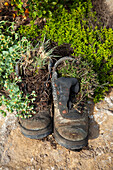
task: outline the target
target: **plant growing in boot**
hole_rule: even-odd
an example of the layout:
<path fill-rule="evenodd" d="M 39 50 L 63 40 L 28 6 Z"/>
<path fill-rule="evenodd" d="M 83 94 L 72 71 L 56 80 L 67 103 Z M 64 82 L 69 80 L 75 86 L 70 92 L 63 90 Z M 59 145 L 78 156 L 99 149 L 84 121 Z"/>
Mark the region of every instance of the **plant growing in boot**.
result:
<path fill-rule="evenodd" d="M 27 118 L 32 117 L 32 115 L 36 113 L 33 103 L 36 97 L 35 90 L 30 91 L 30 93 L 27 93 L 26 88 L 21 86 L 26 86 L 23 82 L 22 77 L 20 77 L 19 72 L 21 72 L 23 68 L 25 73 L 27 67 L 29 71 L 31 64 L 35 72 L 34 74 L 38 73 L 39 68 L 43 68 L 44 65 L 47 65 L 46 60 L 49 61 L 49 57 L 53 56 L 49 54 L 52 53 L 53 49 L 47 52 L 45 50 L 45 45 L 47 49 L 48 47 L 49 40 L 45 43 L 43 42 L 40 46 L 38 43 L 37 48 L 38 52 L 35 50 L 33 48 L 25 37 L 23 37 L 20 41 L 18 33 L 13 32 L 14 24 L 15 23 L 9 23 L 5 21 L 1 21 L 0 24 L 0 62 L 0 77 L 1 81 L 0 88 L 1 92 L 0 105 L 5 105 L 6 107 L 6 111 L 2 110 L 0 110 L 0 111 L 5 117 L 7 111 L 12 112 L 16 111 L 16 115 L 14 116 L 18 116 L 22 118 Z M 34 55 L 32 59 L 30 57 L 32 56 L 26 55 L 30 52 L 30 48 L 32 52 L 34 51 L 38 53 L 38 57 L 36 54 L 36 56 Z M 20 69 L 16 68 L 20 65 Z"/>
<path fill-rule="evenodd" d="M 19 120 L 20 128 L 21 126 L 21 131 L 26 137 L 36 139 L 40 139 L 48 135 L 52 132 L 52 127 L 51 108 L 51 83 L 50 79 L 51 69 L 51 57 L 56 57 L 51 54 L 53 52 L 54 48 L 52 49 L 50 48 L 49 50 L 49 39 L 48 41 L 39 43 L 35 48 L 28 51 L 27 52 L 25 56 L 23 56 L 20 65 L 20 69 L 18 70 L 23 70 L 23 75 L 21 76 L 25 79 L 23 81 L 26 86 L 26 90 L 29 94 L 32 90 L 35 90 L 36 97 L 35 98 L 34 105 L 34 109 L 36 112 L 36 113 L 32 118 L 28 119 L 24 119 L 24 120 L 20 118 Z"/>
<path fill-rule="evenodd" d="M 81 100 L 82 101 L 86 99 L 86 98 L 89 99 L 93 99 L 94 97 L 94 93 L 96 88 L 100 86 L 101 87 L 103 86 L 99 84 L 98 74 L 94 72 L 92 63 L 88 63 L 88 62 L 84 60 L 79 56 L 80 57 L 72 57 L 76 60 L 74 60 L 70 62 L 65 60 L 63 64 L 63 61 L 61 65 L 59 65 L 58 70 L 58 74 L 62 77 L 70 77 L 77 78 L 79 80 L 80 84 L 80 90 L 77 96 L 78 96 L 78 100 L 76 96 L 76 103 L 79 104 Z M 104 89 L 104 84 L 103 87 Z"/>
<path fill-rule="evenodd" d="M 6 105 L 6 111 L 1 109 L 0 111 L 5 117 L 7 112 L 12 112 L 16 111 L 16 116 L 18 116 L 22 134 L 23 134 L 27 137 L 35 139 L 40 139 L 48 135 L 52 132 L 51 108 L 51 85 L 50 81 L 51 65 L 51 57 L 56 57 L 52 55 L 54 48 L 52 50 L 49 46 L 49 40 L 45 42 L 45 40 L 37 44 L 35 48 L 28 42 L 26 38 L 19 39 L 19 35 L 13 31 L 13 23 L 1 22 L 0 23 L 0 47 L 1 45 L 0 58 L 1 62 L 0 63 L 1 67 L 0 71 L 1 85 L 0 93 L 1 91 L 0 105 Z"/>

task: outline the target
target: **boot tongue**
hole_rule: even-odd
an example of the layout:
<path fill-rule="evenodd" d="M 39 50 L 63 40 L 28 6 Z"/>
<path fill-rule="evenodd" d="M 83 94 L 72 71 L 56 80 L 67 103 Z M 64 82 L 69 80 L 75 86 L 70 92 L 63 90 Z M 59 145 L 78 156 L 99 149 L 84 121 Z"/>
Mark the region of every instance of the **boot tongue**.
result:
<path fill-rule="evenodd" d="M 58 86 L 63 85 L 61 86 L 68 87 L 70 89 L 72 85 L 74 92 L 78 93 L 79 89 L 79 83 L 77 79 L 75 78 L 69 78 L 61 77 L 56 80 L 55 81 L 57 85 Z"/>
<path fill-rule="evenodd" d="M 75 109 L 73 113 L 70 113 L 69 108 L 70 110 L 71 101 L 69 101 L 70 95 L 70 90 L 76 93 L 80 92 L 79 91 L 79 83 L 77 79 L 75 78 L 70 78 L 60 77 L 62 78 L 57 78 L 59 79 L 55 80 L 56 88 L 56 90 L 58 102 L 59 109 L 62 116 L 65 117 L 75 115 L 77 114 L 77 112 Z"/>

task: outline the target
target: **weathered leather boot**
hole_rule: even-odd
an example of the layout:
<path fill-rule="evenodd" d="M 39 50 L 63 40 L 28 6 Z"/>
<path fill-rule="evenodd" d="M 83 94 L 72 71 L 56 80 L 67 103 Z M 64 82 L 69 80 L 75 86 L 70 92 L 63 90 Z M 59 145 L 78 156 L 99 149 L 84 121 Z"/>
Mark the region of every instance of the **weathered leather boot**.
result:
<path fill-rule="evenodd" d="M 36 113 L 30 118 L 24 118 L 26 119 L 19 118 L 19 123 L 21 130 L 22 134 L 27 137 L 29 138 L 36 139 L 41 139 L 45 137 L 51 133 L 52 133 L 53 129 L 52 128 L 53 121 L 52 123 L 51 105 L 51 87 L 46 87 L 46 81 L 39 82 L 37 81 L 39 89 L 36 89 L 36 100 L 34 104 L 34 110 Z M 39 98 L 38 95 L 38 93 L 39 94 Z M 37 98 L 38 97 L 38 100 Z"/>
<path fill-rule="evenodd" d="M 80 110 L 76 110 L 76 108 L 73 108 L 71 102 L 71 95 L 74 93 L 76 93 L 76 95 L 79 91 L 79 83 L 77 79 L 75 78 L 68 78 L 60 77 L 62 78 L 57 78 L 57 74 L 56 69 L 57 67 L 62 61 L 67 60 L 73 60 L 73 58 L 67 57 L 63 57 L 55 63 L 53 70 L 52 81 L 53 94 L 54 104 L 54 136 L 56 140 L 58 143 L 66 148 L 73 150 L 75 149 L 79 149 L 88 144 L 88 113 L 86 108 L 82 105 L 81 104 L 82 109 Z"/>
<path fill-rule="evenodd" d="M 37 115 L 34 115 L 34 116 L 30 118 L 24 119 L 19 118 L 19 122 L 22 134 L 27 137 L 33 139 L 41 139 L 47 136 L 51 133 L 52 133 L 52 121 L 49 110 L 47 111 L 42 111 L 35 114 Z"/>

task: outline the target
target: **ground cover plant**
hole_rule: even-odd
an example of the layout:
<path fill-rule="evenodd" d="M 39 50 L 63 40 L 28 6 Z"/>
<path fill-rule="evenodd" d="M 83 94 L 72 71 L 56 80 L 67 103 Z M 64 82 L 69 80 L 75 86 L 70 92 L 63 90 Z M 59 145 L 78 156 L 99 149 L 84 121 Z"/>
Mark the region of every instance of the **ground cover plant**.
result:
<path fill-rule="evenodd" d="M 57 1 L 49 0 L 40 1 L 38 0 L 36 1 L 32 0 L 28 0 L 25 8 L 23 8 L 23 1 L 21 0 L 11 0 L 11 6 L 15 6 L 14 7 L 16 14 L 17 15 L 21 15 L 26 19 L 27 16 L 29 16 L 30 20 L 30 25 L 24 26 L 26 25 L 21 25 L 19 29 L 20 34 L 21 34 L 25 36 L 30 40 L 35 39 L 40 36 L 39 35 L 40 31 L 39 32 L 39 27 L 36 23 L 35 25 L 35 19 L 36 21 L 37 17 L 39 18 L 48 18 L 54 15 L 54 11 L 57 9 L 62 10 L 63 6 L 69 8 L 74 1 L 66 0 L 65 1 L 59 0 L 61 1 L 55 0 Z"/>
<path fill-rule="evenodd" d="M 103 94 L 107 89 L 108 91 L 108 87 L 113 85 L 113 46 L 112 48 L 113 40 L 113 31 L 111 28 L 107 29 L 106 27 L 103 28 L 101 23 L 99 23 L 95 16 L 95 12 L 92 12 L 92 7 L 91 2 L 90 0 L 81 4 L 80 2 L 78 7 L 74 9 L 74 7 L 72 8 L 70 12 L 69 12 L 65 9 L 62 10 L 62 12 L 57 11 L 55 15 L 47 20 L 46 24 L 42 32 L 42 38 L 44 33 L 46 33 L 48 38 L 49 38 L 53 41 L 58 43 L 58 45 L 61 45 L 65 43 L 70 44 L 74 51 L 72 55 L 76 57 L 80 56 L 83 60 L 89 63 L 91 62 L 92 64 L 93 70 L 98 74 L 98 78 L 100 86 L 98 86 L 95 90 L 95 94 L 94 101 L 96 102 L 102 99 Z M 100 88 L 102 87 L 103 84 L 105 88 Z"/>
<path fill-rule="evenodd" d="M 74 1 L 66 0 L 59 0 L 61 1 L 55 0 L 57 1 L 50 0 L 38 1 L 40 0 L 33 1 L 35 0 L 28 0 L 27 3 L 26 7 L 23 11 L 22 8 L 23 2 L 20 0 L 14 0 L 16 1 L 11 1 L 12 5 L 14 5 L 16 7 L 15 10 L 18 11 L 18 14 L 22 14 L 24 17 L 29 16 L 30 20 L 31 18 L 30 24 L 26 26 L 27 25 L 21 25 L 19 29 L 20 34 L 24 35 L 25 36 L 30 40 L 38 39 L 40 34 L 40 27 L 35 22 L 37 18 L 43 19 L 45 20 L 54 16 L 57 9 L 60 11 L 62 11 L 63 8 L 65 8 L 69 10 L 72 8 L 73 8 L 73 4 L 77 5 L 80 1 L 77 1 L 79 0 Z M 82 0 L 81 0 L 82 3 L 84 1 Z M 20 6 L 17 4 L 21 4 Z"/>
<path fill-rule="evenodd" d="M 64 8 L 62 7 L 69 8 L 70 8 L 73 3 L 74 3 L 74 0 L 70 1 L 70 0 L 43 0 L 44 1 L 36 0 L 28 0 L 27 2 L 26 9 L 28 9 L 29 15 L 29 17 L 33 19 L 34 21 L 38 16 L 39 18 L 44 17 L 49 18 L 49 17 L 54 15 L 54 11 L 57 9 L 63 10 L 62 9 Z M 24 14 L 25 10 L 24 12 L 23 5 L 23 1 L 21 0 L 11 0 L 11 5 L 16 7 L 15 8 L 15 9 L 18 13 L 19 14 Z M 80 0 L 76 0 L 75 2 L 78 3 L 79 1 Z M 82 0 L 80 1 L 82 2 L 84 1 Z"/>
<path fill-rule="evenodd" d="M 30 45 L 26 38 L 24 36 L 20 41 L 18 35 L 18 34 L 13 31 L 14 23 L 8 23 L 5 21 L 0 21 L 0 82 L 1 80 L 0 86 L 1 94 L 0 103 L 0 107 L 2 104 L 5 105 L 7 107 L 7 111 L 12 112 L 17 111 L 17 115 L 15 116 L 21 115 L 30 117 L 31 116 L 30 113 L 33 108 L 33 105 L 29 106 L 29 103 L 34 100 L 29 98 L 30 95 L 34 96 L 35 95 L 34 91 L 31 95 L 27 94 L 25 98 L 25 95 L 24 97 L 22 91 L 20 91 L 19 86 L 16 84 L 22 82 L 21 77 L 16 76 L 15 67 L 18 60 L 20 60 L 21 57 L 24 52 L 25 54 L 26 48 L 30 48 Z M 6 111 L 2 110 L 0 110 L 1 114 L 2 112 L 4 116 L 6 115 Z M 20 112 L 21 109 L 21 114 Z"/>

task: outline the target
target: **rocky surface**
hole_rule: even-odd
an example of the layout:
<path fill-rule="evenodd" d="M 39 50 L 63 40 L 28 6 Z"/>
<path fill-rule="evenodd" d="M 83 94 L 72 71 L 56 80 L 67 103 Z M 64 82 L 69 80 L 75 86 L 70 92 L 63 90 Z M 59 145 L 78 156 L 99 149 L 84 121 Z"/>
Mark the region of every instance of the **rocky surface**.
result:
<path fill-rule="evenodd" d="M 106 95 L 104 100 L 95 105 L 91 102 L 89 102 L 89 141 L 88 145 L 81 150 L 77 151 L 71 151 L 57 144 L 52 135 L 50 135 L 46 138 L 42 140 L 35 140 L 24 137 L 21 133 L 18 125 L 17 120 L 13 114 L 8 114 L 5 118 L 0 114 L 0 170 L 39 170 L 58 170 L 68 169 L 77 170 L 84 170 L 82 169 L 92 170 L 90 169 L 97 170 L 99 169 L 104 170 L 113 170 L 113 88 L 107 97 Z"/>

